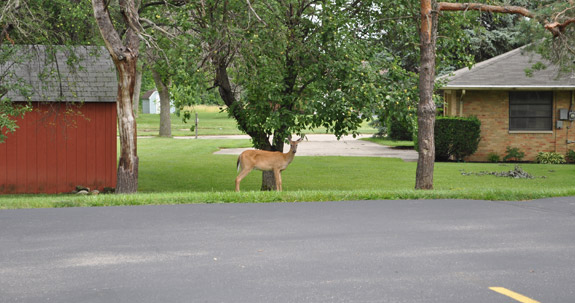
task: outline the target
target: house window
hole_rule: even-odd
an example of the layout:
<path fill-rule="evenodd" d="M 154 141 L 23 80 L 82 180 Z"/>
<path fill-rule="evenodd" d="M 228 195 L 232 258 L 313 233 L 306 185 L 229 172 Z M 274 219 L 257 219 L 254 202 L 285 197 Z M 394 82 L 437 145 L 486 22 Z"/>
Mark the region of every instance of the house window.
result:
<path fill-rule="evenodd" d="M 509 131 L 548 131 L 552 130 L 553 100 L 553 92 L 545 91 L 526 91 L 522 92 L 509 92 Z"/>

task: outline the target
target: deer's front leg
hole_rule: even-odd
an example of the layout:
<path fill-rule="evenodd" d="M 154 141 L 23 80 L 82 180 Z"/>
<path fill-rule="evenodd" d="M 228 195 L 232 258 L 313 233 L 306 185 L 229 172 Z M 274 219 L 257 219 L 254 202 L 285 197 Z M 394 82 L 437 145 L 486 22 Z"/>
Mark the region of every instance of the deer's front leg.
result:
<path fill-rule="evenodd" d="M 276 190 L 278 191 L 282 191 L 282 185 L 281 174 L 281 170 L 277 169 L 278 170 L 274 170 L 274 175 L 276 183 Z"/>

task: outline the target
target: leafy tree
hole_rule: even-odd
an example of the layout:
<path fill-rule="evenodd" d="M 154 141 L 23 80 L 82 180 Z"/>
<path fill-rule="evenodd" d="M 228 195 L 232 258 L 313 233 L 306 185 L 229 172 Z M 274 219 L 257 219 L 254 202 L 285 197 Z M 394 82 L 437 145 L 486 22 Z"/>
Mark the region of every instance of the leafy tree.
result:
<path fill-rule="evenodd" d="M 171 3 L 165 2 L 147 2 L 140 11 L 141 19 L 145 21 L 144 28 L 149 29 L 149 34 L 154 37 L 154 42 L 152 46 L 149 42 L 145 47 L 143 54 L 145 65 L 151 74 L 154 83 L 160 97 L 160 126 L 159 135 L 163 137 L 171 137 L 171 118 L 170 114 L 171 102 L 171 98 L 172 78 L 176 72 L 177 67 L 173 63 L 174 59 L 177 58 L 182 51 L 181 47 L 188 48 L 183 43 L 183 36 L 179 32 L 180 25 L 175 18 L 178 16 L 178 11 L 185 2 L 177 2 Z"/>
<path fill-rule="evenodd" d="M 133 97 L 136 80 L 137 63 L 139 56 L 140 36 L 143 31 L 139 22 L 138 8 L 133 0 L 119 0 L 118 7 L 122 18 L 121 21 L 113 21 L 109 7 L 109 3 L 105 0 L 92 0 L 94 14 L 101 34 L 118 72 L 119 87 L 117 104 L 120 141 L 120 157 L 118 167 L 116 193 L 132 193 L 137 191 L 139 162 L 137 154 L 137 146 L 136 141 L 137 135 L 136 124 L 133 109 Z"/>
<path fill-rule="evenodd" d="M 369 43 L 369 47 L 380 53 L 372 60 L 387 62 L 380 65 L 384 74 L 380 84 L 384 88 L 381 92 L 379 103 L 375 111 L 377 118 L 374 124 L 380 128 L 381 136 L 393 131 L 393 126 L 403 125 L 403 132 L 412 132 L 416 130 L 418 91 L 420 50 L 419 49 L 419 6 L 412 0 L 376 3 L 377 8 L 370 11 L 363 18 L 362 33 L 368 37 L 363 40 Z M 463 30 L 477 14 L 466 15 L 457 15 L 439 24 L 438 33 L 437 70 L 439 74 L 444 74 L 465 66 L 473 65 L 473 54 L 468 48 L 470 36 Z M 434 97 L 434 102 L 440 102 L 440 98 Z"/>
<path fill-rule="evenodd" d="M 156 5 L 171 6 L 183 6 L 187 1 L 174 0 L 173 3 L 166 1 L 152 1 L 120 0 L 114 5 L 106 0 L 92 0 L 92 5 L 95 18 L 102 37 L 116 67 L 118 74 L 119 87 L 117 104 L 120 141 L 120 157 L 118 165 L 116 193 L 132 193 L 137 191 L 139 162 L 137 154 L 137 132 L 134 111 L 134 97 L 137 80 L 138 61 L 140 54 L 140 49 L 142 38 L 151 48 L 160 49 L 155 38 L 145 30 L 144 24 L 156 30 L 162 30 L 158 23 L 140 16 L 142 10 Z"/>
<path fill-rule="evenodd" d="M 231 1 L 206 1 L 202 3 L 190 3 L 190 17 L 192 21 L 190 39 L 195 39 L 203 47 L 200 53 L 200 69 L 196 69 L 196 73 L 208 73 L 213 75 L 213 87 L 217 88 L 228 113 L 237 121 L 240 129 L 251 136 L 254 146 L 262 150 L 282 151 L 285 138 L 292 133 L 300 134 L 308 130 L 322 126 L 339 137 L 348 134 L 357 134 L 356 130 L 365 118 L 371 116 L 373 105 L 377 99 L 379 89 L 376 85 L 381 78 L 379 67 L 369 63 L 374 54 L 357 35 L 355 19 L 358 10 L 370 9 L 371 1 L 277 1 L 257 2 Z M 262 190 L 273 189 L 273 174 L 264 172 Z"/>

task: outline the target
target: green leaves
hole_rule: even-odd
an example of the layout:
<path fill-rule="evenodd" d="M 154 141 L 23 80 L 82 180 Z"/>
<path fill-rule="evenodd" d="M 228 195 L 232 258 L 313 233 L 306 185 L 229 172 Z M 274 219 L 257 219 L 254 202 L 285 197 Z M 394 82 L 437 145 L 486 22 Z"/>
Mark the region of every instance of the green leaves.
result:
<path fill-rule="evenodd" d="M 0 99 L 0 143 L 4 142 L 8 134 L 14 132 L 18 127 L 16 121 L 18 117 L 23 117 L 25 113 L 30 111 L 33 109 L 28 105 L 14 105 L 9 99 L 3 98 L 5 99 Z"/>

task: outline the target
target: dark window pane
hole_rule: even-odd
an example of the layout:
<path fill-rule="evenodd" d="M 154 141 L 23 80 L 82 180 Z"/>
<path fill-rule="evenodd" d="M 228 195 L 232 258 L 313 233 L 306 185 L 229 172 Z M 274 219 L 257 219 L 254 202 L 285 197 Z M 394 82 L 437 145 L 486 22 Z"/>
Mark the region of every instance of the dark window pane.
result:
<path fill-rule="evenodd" d="M 553 92 L 536 92 L 528 91 L 526 92 L 510 92 L 509 97 L 510 104 L 509 111 L 509 130 L 552 130 L 553 100 Z"/>

